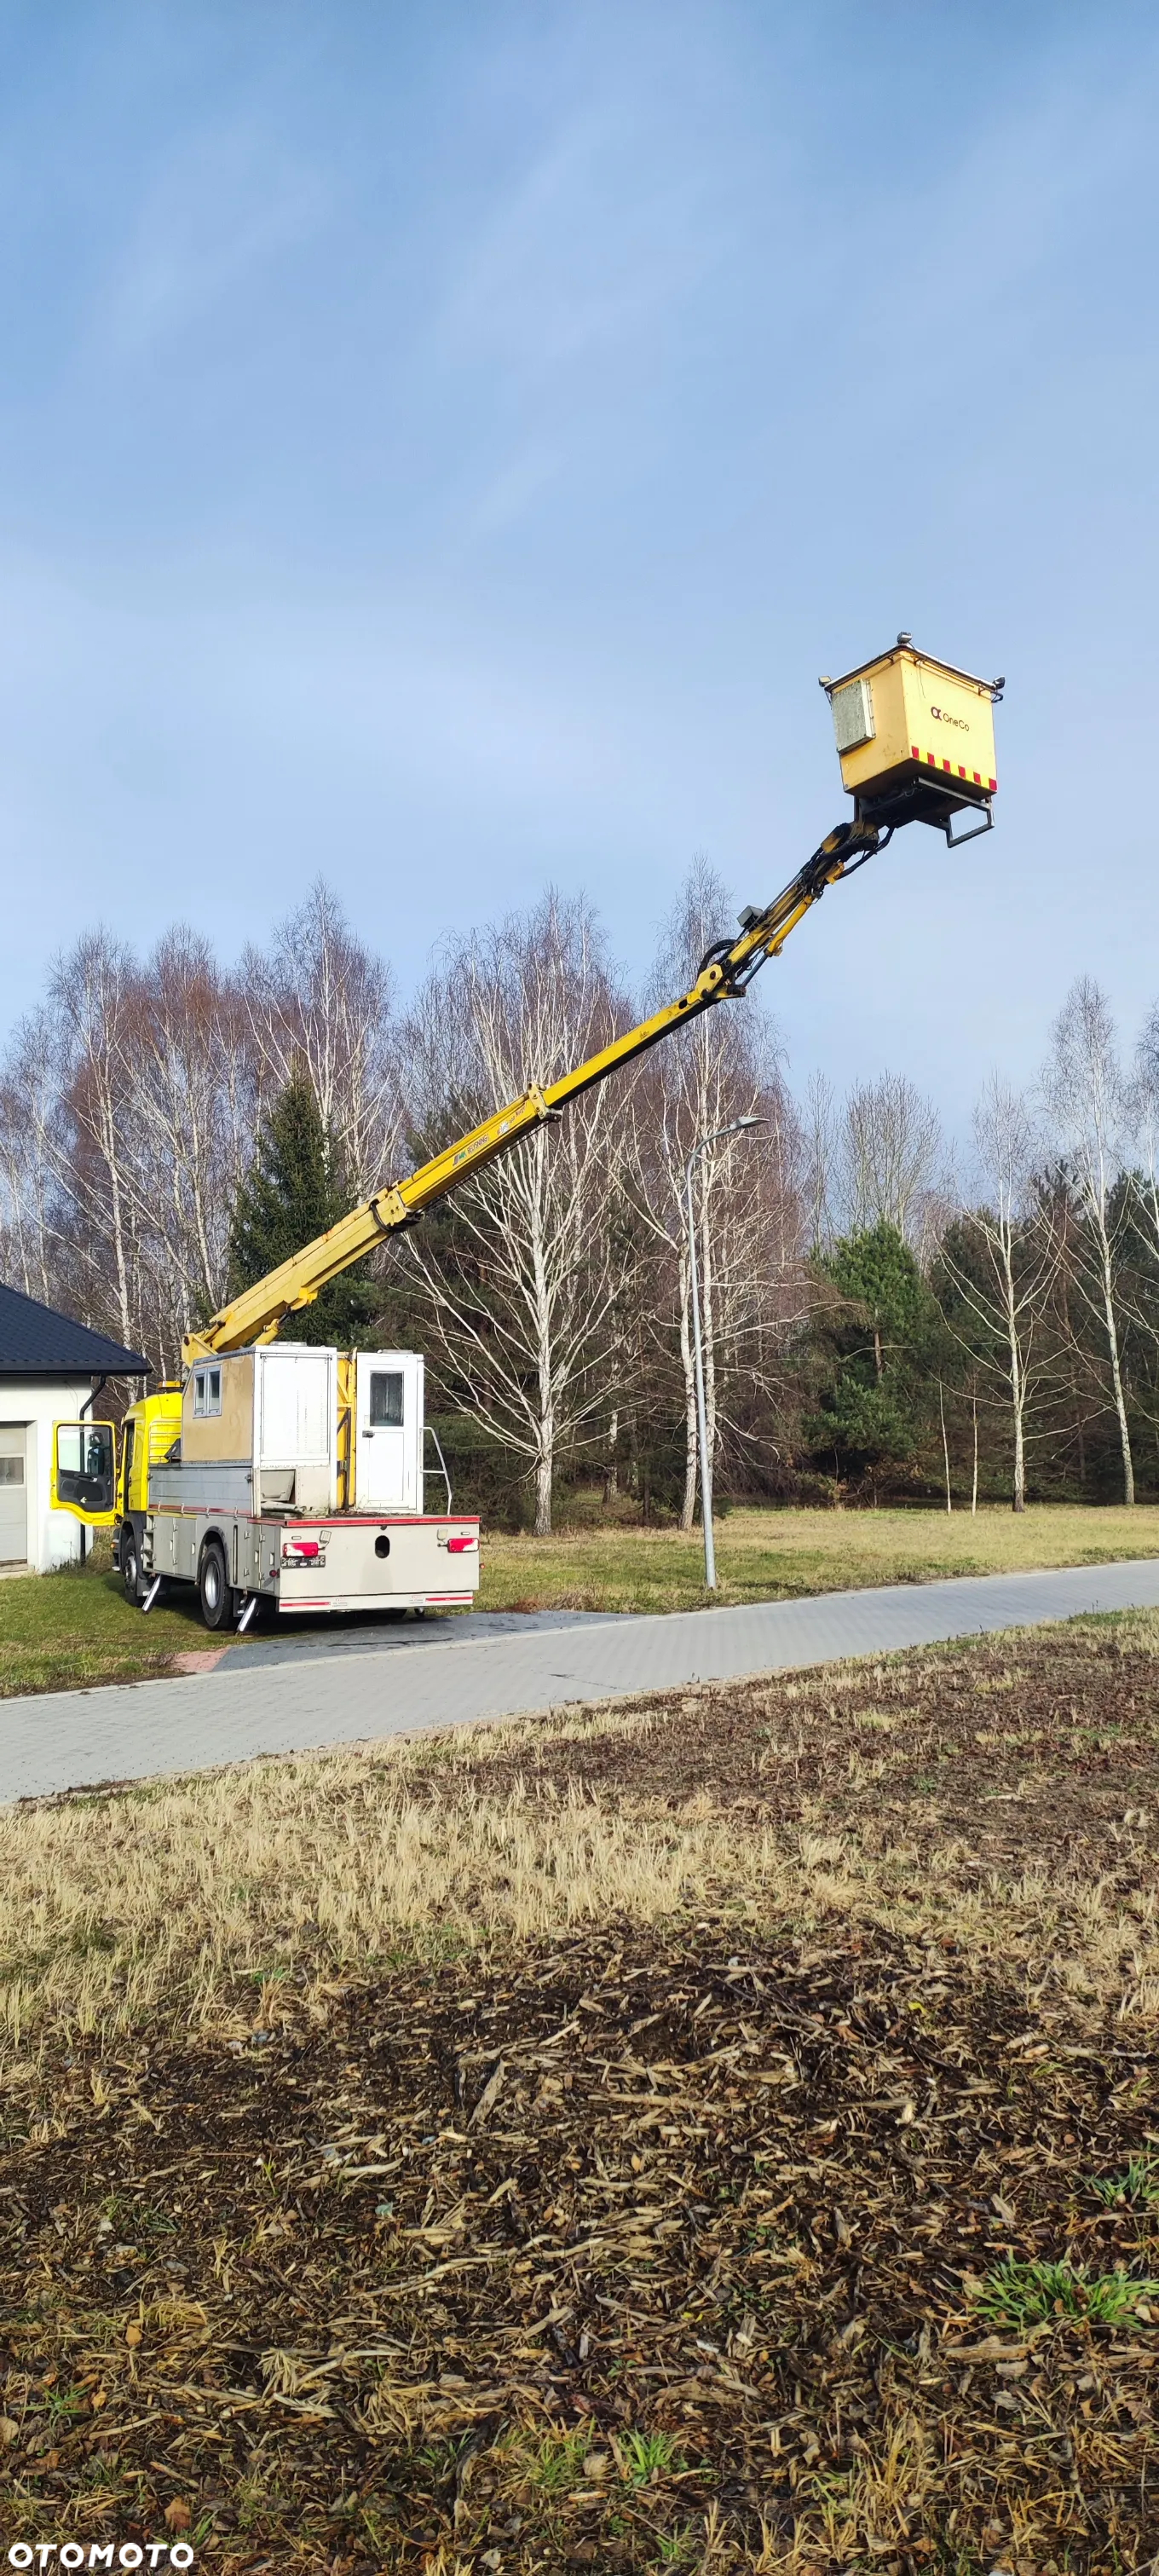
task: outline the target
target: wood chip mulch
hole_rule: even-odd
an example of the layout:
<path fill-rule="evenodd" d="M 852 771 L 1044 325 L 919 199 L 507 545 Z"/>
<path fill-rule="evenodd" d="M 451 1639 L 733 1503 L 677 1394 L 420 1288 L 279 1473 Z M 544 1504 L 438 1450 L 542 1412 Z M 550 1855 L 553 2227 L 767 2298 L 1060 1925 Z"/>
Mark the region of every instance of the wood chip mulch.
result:
<path fill-rule="evenodd" d="M 54 2070 L 54 2136 L 13 2136 L 0 2178 L 4 2539 L 188 2536 L 206 2569 L 531 2576 L 531 2570 L 877 2570 L 888 2576 L 1143 2572 L 1159 2549 L 1159 2452 L 1153 2417 L 1159 2310 L 1142 2285 L 1159 2271 L 1159 2079 L 1144 2020 L 1093 2003 L 1080 2014 L 1052 1979 L 962 1949 L 950 1934 L 850 1922 L 744 1931 L 722 1913 L 655 1931 L 622 1922 L 581 1934 L 335 1979 L 313 2023 L 292 2002 L 244 2040 L 75 2055 Z M 988 2316 L 978 2288 L 1012 2259 L 1139 2284 L 1110 2325 L 1054 2309 L 1035 2324 Z M 1154 1706 L 1154 1680 L 1084 1652 L 1096 1701 L 1054 1696 L 1071 1732 L 1099 1700 Z M 1125 1804 L 1097 1739 L 1062 1797 L 1066 1819 L 1088 1778 L 1102 1837 Z M 928 1761 L 930 1728 L 960 1751 L 953 1796 L 967 1798 L 965 1740 L 919 1691 L 901 1759 Z M 718 1696 L 721 1799 L 746 1704 L 740 1690 Z M 814 1718 L 840 1735 L 853 1721 L 817 1684 Z M 667 1757 L 658 1727 L 636 1751 L 661 1786 Z M 1099 2192 L 1134 2160 L 1139 2187 L 1119 2201 Z M 630 1759 L 606 1736 L 590 1746 L 593 1767 Z M 1000 1795 L 1002 1763 L 989 1742 L 975 1756 Z M 748 1752 L 734 1795 L 754 1797 L 752 1706 Z M 674 1742 L 709 1729 L 672 1707 Z M 993 1697 L 981 1693 L 974 1732 L 993 1735 Z M 947 1660 L 945 1689 L 965 1707 L 961 1667 Z M 1136 1727 L 1127 1767 L 1135 1796 L 1142 1759 Z"/>

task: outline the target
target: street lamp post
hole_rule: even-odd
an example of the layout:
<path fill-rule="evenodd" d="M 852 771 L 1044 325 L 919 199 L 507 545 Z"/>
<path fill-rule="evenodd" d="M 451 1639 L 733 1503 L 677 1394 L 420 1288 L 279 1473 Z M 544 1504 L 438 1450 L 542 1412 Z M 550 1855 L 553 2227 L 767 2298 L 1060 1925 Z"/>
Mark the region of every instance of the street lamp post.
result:
<path fill-rule="evenodd" d="M 691 1316 L 697 1409 L 698 1439 L 706 1589 L 717 1589 L 712 1502 L 712 1464 L 708 1445 L 693 1185 L 694 1168 L 699 1156 L 725 1137 L 758 1127 L 764 1122 L 757 1114 L 749 1114 L 701 1138 L 693 1148 L 686 1165 L 686 1187 Z"/>

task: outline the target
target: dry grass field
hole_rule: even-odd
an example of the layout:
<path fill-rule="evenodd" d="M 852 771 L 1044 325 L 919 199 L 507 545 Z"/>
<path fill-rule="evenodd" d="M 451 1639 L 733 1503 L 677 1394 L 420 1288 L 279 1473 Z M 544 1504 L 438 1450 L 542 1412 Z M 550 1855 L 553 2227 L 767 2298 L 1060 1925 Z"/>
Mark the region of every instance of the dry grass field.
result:
<path fill-rule="evenodd" d="M 547 1540 L 485 1532 L 479 1605 L 483 1610 L 555 1608 L 665 1612 L 719 1602 L 797 1597 L 845 1588 L 1159 1555 L 1159 1509 L 1036 1505 L 1020 1517 L 990 1506 L 975 1516 L 921 1509 L 854 1512 L 736 1510 L 720 1520 L 717 1537 L 720 1591 L 705 1594 L 701 1534 L 610 1527 L 578 1530 Z M 201 1627 L 192 1592 L 173 1592 L 145 1618 L 123 1598 L 118 1579 L 99 1560 L 89 1571 L 0 1581 L 0 1697 L 162 1676 L 181 1668 L 180 1658 L 214 1644 Z M 309 1631 L 307 1622 L 283 1621 L 278 1632 L 289 1647 Z M 255 1629 L 227 1649 L 239 1653 L 271 1628 Z M 370 1630 L 374 1616 L 361 1613 L 347 1624 Z"/>
<path fill-rule="evenodd" d="M 879 2576 L 1142 2575 L 1159 2549 L 1159 2475 L 1152 2407 L 1159 2332 L 1159 1943 L 1153 1858 L 1159 1791 L 1159 1616 L 1136 1615 L 364 1751 L 254 1765 L 191 1782 L 31 1805 L 0 1817 L 0 1902 L 5 2124 L 0 2193 L 5 2540 L 189 2537 L 203 2569 L 367 2576 L 521 2576 L 572 2569 Z"/>
<path fill-rule="evenodd" d="M 845 1511 L 737 1508 L 721 1517 L 715 1528 L 720 1602 L 802 1597 L 839 1589 L 1159 1555 L 1159 1509 L 1034 1505 L 1021 1516 L 994 1506 L 948 1514 L 928 1508 Z M 703 1545 L 700 1530 L 583 1529 L 546 1540 L 489 1532 L 483 1548 L 481 1606 L 492 1609 L 517 1607 L 657 1611 L 704 1606 Z"/>

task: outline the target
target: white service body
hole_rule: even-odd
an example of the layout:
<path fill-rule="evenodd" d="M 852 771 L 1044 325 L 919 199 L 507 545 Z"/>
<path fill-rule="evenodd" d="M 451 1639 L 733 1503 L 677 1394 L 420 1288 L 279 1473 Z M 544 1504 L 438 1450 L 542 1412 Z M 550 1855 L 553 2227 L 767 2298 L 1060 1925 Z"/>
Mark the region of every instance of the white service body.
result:
<path fill-rule="evenodd" d="M 142 1574 L 197 1584 L 206 1544 L 219 1541 L 234 1595 L 266 1597 L 285 1613 L 384 1608 L 413 1609 L 469 1603 L 479 1586 L 479 1523 L 476 1516 L 424 1510 L 424 1483 L 444 1484 L 444 1469 L 425 1470 L 424 1374 L 422 1357 L 408 1352 L 358 1352 L 354 1357 L 350 1456 L 353 1494 L 349 1504 L 340 1499 L 339 1354 L 330 1347 L 279 1342 L 196 1362 L 183 1393 L 180 1455 L 149 1469 L 149 1505 L 141 1534 Z"/>

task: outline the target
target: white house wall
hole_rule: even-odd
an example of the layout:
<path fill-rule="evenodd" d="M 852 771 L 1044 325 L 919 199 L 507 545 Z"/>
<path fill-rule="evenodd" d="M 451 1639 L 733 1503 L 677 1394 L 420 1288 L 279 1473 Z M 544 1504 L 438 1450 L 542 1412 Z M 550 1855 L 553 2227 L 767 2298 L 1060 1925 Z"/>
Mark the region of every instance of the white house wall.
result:
<path fill-rule="evenodd" d="M 0 1425 L 25 1426 L 26 1485 L 29 1565 L 40 1572 L 80 1558 L 81 1524 L 71 1515 L 50 1508 L 52 1426 L 59 1419 L 76 1419 L 92 1394 L 93 1379 L 26 1379 L 0 1375 Z"/>

